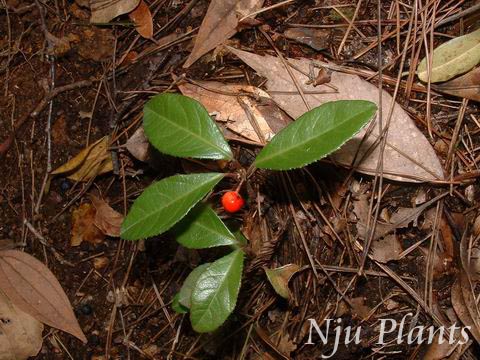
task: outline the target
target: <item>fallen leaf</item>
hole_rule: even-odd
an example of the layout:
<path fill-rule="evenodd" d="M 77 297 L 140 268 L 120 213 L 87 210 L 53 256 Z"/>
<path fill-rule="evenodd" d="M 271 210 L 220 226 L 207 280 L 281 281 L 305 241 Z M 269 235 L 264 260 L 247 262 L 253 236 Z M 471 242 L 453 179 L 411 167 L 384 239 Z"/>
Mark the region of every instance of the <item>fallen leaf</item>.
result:
<path fill-rule="evenodd" d="M 80 34 L 80 38 L 75 48 L 79 55 L 85 59 L 98 62 L 110 60 L 113 58 L 113 54 L 115 50 L 115 37 L 111 29 L 103 29 L 94 27 L 83 30 Z"/>
<path fill-rule="evenodd" d="M 97 257 L 93 259 L 93 266 L 96 270 L 100 270 L 104 268 L 109 264 L 109 260 L 108 257 L 102 256 L 104 257 Z"/>
<path fill-rule="evenodd" d="M 42 333 L 43 331 L 43 324 L 11 303 L 9 299 L 0 291 L 0 360 L 23 360 L 38 354 L 41 349 L 43 341 Z"/>
<path fill-rule="evenodd" d="M 289 28 L 284 32 L 284 36 L 287 38 L 309 46 L 316 50 L 322 50 L 329 47 L 329 40 L 331 35 L 330 31 L 322 29 L 304 28 L 299 27 L 297 28 Z"/>
<path fill-rule="evenodd" d="M 140 0 L 138 6 L 131 12 L 129 14 L 130 19 L 135 23 L 135 28 L 138 33 L 143 37 L 149 39 L 153 38 L 153 24 L 152 15 L 148 6 L 143 0 Z"/>
<path fill-rule="evenodd" d="M 436 333 L 431 344 L 429 344 L 426 352 L 422 359 L 423 360 L 439 360 L 444 359 L 450 356 L 455 350 L 459 348 L 456 343 L 452 344 L 449 343 L 448 339 L 443 338 L 443 342 L 440 344 L 440 334 Z"/>
<path fill-rule="evenodd" d="M 288 289 L 288 284 L 291 278 L 295 273 L 299 271 L 300 266 L 295 264 L 288 264 L 274 269 L 270 269 L 264 268 L 265 272 L 270 283 L 278 295 L 282 296 L 283 298 L 288 299 L 291 297 L 289 287 Z"/>
<path fill-rule="evenodd" d="M 147 162 L 150 157 L 150 144 L 145 134 L 143 126 L 140 126 L 134 133 L 127 141 L 125 145 L 128 151 L 137 159 L 143 162 Z"/>
<path fill-rule="evenodd" d="M 478 67 L 459 77 L 443 83 L 436 85 L 432 85 L 433 90 L 449 94 L 455 96 L 477 101 L 480 101 L 480 67 Z"/>
<path fill-rule="evenodd" d="M 478 215 L 475 220 L 473 226 L 473 232 L 476 236 L 480 235 L 480 215 Z"/>
<path fill-rule="evenodd" d="M 50 326 L 64 331 L 73 335 L 86 344 L 87 340 L 75 317 L 69 300 L 58 281 L 51 271 L 40 261 L 28 254 L 20 251 L 12 250 L 0 251 L 0 288 L 13 304 L 36 319 Z"/>
<path fill-rule="evenodd" d="M 444 179 L 442 166 L 431 145 L 406 112 L 399 105 L 395 104 L 388 134 L 383 160 L 384 177 L 398 181 L 417 182 Z M 312 108 L 329 101 L 342 100 L 368 100 L 378 104 L 378 88 L 357 76 L 339 72 L 332 72 L 330 84 L 339 90 L 335 91 L 325 85 L 315 86 L 306 84 L 310 79 L 305 74 L 309 73 L 311 61 L 306 59 L 287 59 L 291 64 L 302 72 L 292 68 L 292 73 L 296 76 L 304 91 L 317 92 L 313 94 L 305 94 L 306 99 Z M 268 80 L 266 84 L 268 91 L 276 103 L 293 118 L 297 118 L 308 110 L 297 90 L 293 81 L 289 75 L 280 59 L 268 55 L 262 56 L 229 47 L 231 51 L 247 64 Z M 380 150 L 379 146 L 369 153 L 369 149 L 379 137 L 378 116 L 374 120 L 372 134 L 362 142 L 368 126 L 330 157 L 339 164 L 350 167 L 353 161 L 361 159 L 362 163 L 354 165 L 357 171 L 368 174 L 375 174 Z M 388 113 L 393 99 L 387 92 L 383 90 L 382 109 L 385 118 Z M 325 90 L 325 93 L 318 94 L 318 90 Z"/>
<path fill-rule="evenodd" d="M 113 165 L 110 152 L 108 150 L 109 142 L 109 138 L 105 136 L 89 146 L 67 162 L 67 163 L 61 166 L 52 172 L 52 175 L 66 174 L 69 179 L 76 181 L 87 181 L 96 176 L 102 174 L 109 172 L 113 170 Z"/>
<path fill-rule="evenodd" d="M 237 33 L 237 27 L 239 23 L 239 19 L 254 12 L 262 7 L 264 0 L 212 0 L 209 6 L 206 14 L 202 22 L 200 29 L 196 38 L 194 47 L 183 67 L 188 68 L 202 56 L 222 43 Z"/>
<path fill-rule="evenodd" d="M 285 334 L 281 335 L 280 339 L 277 346 L 278 346 L 278 350 L 283 354 L 284 354 L 288 357 L 290 357 L 290 354 L 296 350 L 297 349 L 297 345 L 295 343 L 290 337 L 288 333 L 283 333 Z"/>
<path fill-rule="evenodd" d="M 45 37 L 47 38 L 49 45 L 48 52 L 52 55 L 56 56 L 57 57 L 61 57 L 69 52 L 71 48 L 71 45 L 68 37 L 65 37 L 59 38 L 50 33 L 51 32 L 46 31 L 45 33 Z"/>
<path fill-rule="evenodd" d="M 215 120 L 224 124 L 226 128 L 238 134 L 251 141 L 261 144 L 269 140 L 273 135 L 275 131 L 278 131 L 290 122 L 288 118 L 274 103 L 268 94 L 264 91 L 256 87 L 247 85 L 225 84 L 219 82 L 207 81 L 198 81 L 198 85 L 187 83 L 182 83 L 178 85 L 181 92 L 185 95 L 193 98 L 199 101 L 207 110 L 211 114 L 215 114 Z"/>
<path fill-rule="evenodd" d="M 101 230 L 103 234 L 114 237 L 120 237 L 120 230 L 124 217 L 123 215 L 111 208 L 109 204 L 103 200 L 93 195 L 90 195 L 90 198 L 96 211 L 94 219 L 94 224 Z"/>
<path fill-rule="evenodd" d="M 450 40 L 434 49 L 432 56 L 432 65 L 430 71 L 430 80 L 432 83 L 450 80 L 454 77 L 468 71 L 478 64 L 480 60 L 480 29 L 473 32 Z M 417 70 L 418 77 L 424 82 L 428 82 L 427 61 L 427 56 L 419 64 Z"/>
<path fill-rule="evenodd" d="M 51 131 L 52 139 L 54 143 L 58 145 L 67 144 L 69 141 L 69 139 L 67 131 L 67 126 L 66 119 L 64 115 L 61 115 L 53 124 Z"/>
<path fill-rule="evenodd" d="M 95 225 L 96 211 L 95 207 L 89 203 L 84 203 L 72 212 L 72 224 L 71 237 L 70 246 L 78 246 L 84 241 L 94 244 L 100 244 L 104 239 L 104 232 Z"/>
<path fill-rule="evenodd" d="M 135 9 L 139 5 L 140 0 L 90 0 L 91 17 L 90 20 L 91 23 L 107 23 L 116 17 L 120 15 L 128 13 Z"/>
<path fill-rule="evenodd" d="M 465 326 L 470 326 L 470 332 L 473 336 L 477 342 L 480 342 L 480 333 L 470 313 L 469 308 L 470 307 L 476 308 L 476 302 L 467 302 L 464 298 L 463 292 L 462 290 L 462 286 L 459 279 L 457 279 L 451 288 L 451 302 L 456 314 L 463 324 Z"/>
<path fill-rule="evenodd" d="M 396 235 L 392 234 L 385 236 L 385 238 L 373 241 L 371 245 L 372 258 L 377 261 L 381 263 L 386 263 L 393 260 L 393 261 L 398 260 L 400 255 L 402 251 L 402 247 Z"/>
<path fill-rule="evenodd" d="M 365 298 L 363 297 L 355 297 L 357 298 L 352 298 L 350 299 L 350 303 L 352 306 L 352 313 L 362 320 L 367 318 L 370 315 L 371 309 L 369 306 L 365 305 Z"/>

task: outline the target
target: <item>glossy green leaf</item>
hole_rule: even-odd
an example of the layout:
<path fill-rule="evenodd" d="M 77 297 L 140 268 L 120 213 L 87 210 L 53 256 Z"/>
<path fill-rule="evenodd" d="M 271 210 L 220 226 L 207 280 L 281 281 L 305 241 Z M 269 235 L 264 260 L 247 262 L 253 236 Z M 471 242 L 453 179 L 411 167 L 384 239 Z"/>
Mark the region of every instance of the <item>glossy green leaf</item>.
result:
<path fill-rule="evenodd" d="M 373 117 L 377 109 L 374 103 L 362 100 L 341 100 L 326 103 L 309 111 L 275 135 L 270 142 L 259 154 L 256 159 L 255 164 L 258 168 L 263 168 L 277 170 L 287 170 L 295 168 L 299 168 L 318 160 L 330 154 L 358 133 Z"/>
<path fill-rule="evenodd" d="M 182 95 L 165 93 L 154 97 L 147 102 L 144 107 L 144 127 L 145 133 L 151 144 L 161 152 L 174 156 L 210 159 L 232 159 L 233 155 L 229 146 L 215 122 L 211 118 L 206 110 L 198 101 Z"/>
<path fill-rule="evenodd" d="M 236 250 L 229 254 L 219 259 L 212 263 L 200 276 L 192 293 L 191 300 L 190 317 L 192 326 L 194 330 L 201 333 L 214 331 L 224 323 L 235 307 L 240 287 L 244 254 L 242 250 Z"/>
<path fill-rule="evenodd" d="M 201 174 L 177 175 L 166 178 L 151 185 L 135 200 L 127 216 L 122 223 L 121 232 L 121 238 L 128 240 L 136 240 L 160 234 L 168 230 L 176 223 L 184 217 L 195 204 L 199 201 L 223 178 L 223 174 L 219 173 L 203 173 Z"/>
<path fill-rule="evenodd" d="M 174 296 L 171 307 L 174 311 L 179 314 L 184 314 L 188 313 L 189 309 L 183 305 L 179 302 L 180 297 L 180 293 L 178 293 Z"/>
<path fill-rule="evenodd" d="M 175 232 L 177 241 L 182 245 L 188 248 L 197 249 L 209 248 L 218 246 L 231 245 L 238 243 L 235 237 L 229 230 L 211 207 L 206 204 L 198 204 L 182 221 L 175 226 Z"/>
<path fill-rule="evenodd" d="M 430 78 L 431 83 L 446 81 L 456 76 L 464 73 L 470 70 L 480 62 L 480 29 L 473 32 L 450 40 L 437 47 L 433 52 L 432 64 Z M 426 56 L 419 64 L 417 70 L 418 77 L 424 82 L 428 82 L 427 61 Z"/>
<path fill-rule="evenodd" d="M 179 303 L 189 309 L 190 309 L 191 305 L 191 295 L 194 288 L 200 276 L 210 265 L 210 263 L 206 263 L 200 265 L 193 270 L 190 273 L 185 280 L 179 293 Z"/>

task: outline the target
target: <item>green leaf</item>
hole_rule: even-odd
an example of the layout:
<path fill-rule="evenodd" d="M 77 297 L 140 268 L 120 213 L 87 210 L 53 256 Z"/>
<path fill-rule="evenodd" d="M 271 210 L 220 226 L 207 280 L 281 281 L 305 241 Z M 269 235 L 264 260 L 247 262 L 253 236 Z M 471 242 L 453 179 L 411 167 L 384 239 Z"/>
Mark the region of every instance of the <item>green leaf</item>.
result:
<path fill-rule="evenodd" d="M 219 259 L 212 263 L 200 276 L 192 293 L 191 301 L 190 316 L 192 326 L 194 330 L 201 333 L 214 331 L 224 323 L 235 307 L 240 287 L 244 253 L 240 250 L 236 250 L 229 254 Z"/>
<path fill-rule="evenodd" d="M 238 244 L 242 245 L 240 246 L 244 246 L 248 245 L 248 240 L 245 236 L 241 231 L 240 229 L 236 229 L 233 233 L 237 240 Z"/>
<path fill-rule="evenodd" d="M 222 178 L 224 174 L 218 173 L 204 173 L 202 174 L 177 175 L 166 178 L 149 186 L 134 202 L 127 216 L 122 224 L 121 231 L 121 238 L 128 240 L 136 240 L 160 234 L 168 230 L 188 213 L 190 209 L 208 193 Z"/>
<path fill-rule="evenodd" d="M 480 62 L 480 28 L 472 33 L 452 39 L 434 49 L 433 54 L 430 80 L 432 83 L 446 81 L 460 74 L 467 72 Z M 424 82 L 428 82 L 427 61 L 426 56 L 419 64 L 417 70 L 418 77 Z"/>
<path fill-rule="evenodd" d="M 215 122 L 211 118 L 206 110 L 198 101 L 182 95 L 165 93 L 154 97 L 147 102 L 144 107 L 144 125 L 145 133 L 151 144 L 161 152 L 174 156 L 210 159 L 232 159 L 233 155 L 229 146 Z"/>
<path fill-rule="evenodd" d="M 341 100 L 326 103 L 304 114 L 273 137 L 257 157 L 255 163 L 257 167 L 276 170 L 287 170 L 295 168 L 299 168 L 318 160 L 330 154 L 358 133 L 370 120 L 378 109 L 374 103 L 362 100 Z"/>
<path fill-rule="evenodd" d="M 179 243 L 187 248 L 198 249 L 208 248 L 220 246 L 236 244 L 237 240 L 210 206 L 206 204 L 198 204 L 175 228 L 176 238 Z"/>
<path fill-rule="evenodd" d="M 190 310 L 191 304 L 191 295 L 194 288 L 200 276 L 210 265 L 210 263 L 205 263 L 197 267 L 189 274 L 185 280 L 179 293 L 179 300 L 180 304 L 184 306 Z"/>
<path fill-rule="evenodd" d="M 180 297 L 180 293 L 177 293 L 174 297 L 172 303 L 172 308 L 175 312 L 179 314 L 183 314 L 188 313 L 189 309 L 183 305 L 179 302 Z"/>

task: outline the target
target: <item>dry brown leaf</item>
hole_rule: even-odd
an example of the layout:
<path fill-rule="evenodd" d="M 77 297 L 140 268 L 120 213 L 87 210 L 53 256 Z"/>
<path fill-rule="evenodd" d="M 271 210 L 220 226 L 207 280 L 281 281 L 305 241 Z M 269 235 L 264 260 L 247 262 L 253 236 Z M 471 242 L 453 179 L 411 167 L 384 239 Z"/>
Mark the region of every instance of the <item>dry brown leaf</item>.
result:
<path fill-rule="evenodd" d="M 371 245 L 372 257 L 375 260 L 381 263 L 386 263 L 390 261 L 398 260 L 400 255 L 402 251 L 402 247 L 396 235 L 393 234 L 385 236 L 383 239 L 373 241 Z"/>
<path fill-rule="evenodd" d="M 453 285 L 451 289 L 451 302 L 456 314 L 461 321 L 465 326 L 470 326 L 470 332 L 476 340 L 478 342 L 480 342 L 480 333 L 477 328 L 472 318 L 468 309 L 469 306 L 477 306 L 471 303 L 467 304 L 463 296 L 462 286 L 458 278 Z"/>
<path fill-rule="evenodd" d="M 480 235 L 480 215 L 478 216 L 477 216 L 474 222 L 473 227 L 473 232 L 476 236 Z"/>
<path fill-rule="evenodd" d="M 280 338 L 280 339 L 278 343 L 278 349 L 281 353 L 287 355 L 285 356 L 290 357 L 290 354 L 296 350 L 297 349 L 297 345 L 295 343 L 290 337 L 288 333 L 284 333 Z"/>
<path fill-rule="evenodd" d="M 436 85 L 432 84 L 432 88 L 437 91 L 443 92 L 451 95 L 468 99 L 478 101 L 480 101 L 480 66 L 463 75 L 459 77 L 449 81 Z"/>
<path fill-rule="evenodd" d="M 275 133 L 288 124 L 290 120 L 274 103 L 268 94 L 264 91 L 256 87 L 247 85 L 226 84 L 218 82 L 208 81 L 199 81 L 197 85 L 184 82 L 178 85 L 181 92 L 185 95 L 193 98 L 197 100 L 206 108 L 209 113 L 215 114 L 215 120 L 219 122 L 224 123 L 225 127 L 251 141 L 261 144 L 267 142 Z M 233 94 L 239 94 L 237 97 Z"/>
<path fill-rule="evenodd" d="M 52 127 L 51 132 L 53 142 L 58 145 L 67 144 L 70 140 L 68 136 L 67 129 L 67 124 L 66 119 L 64 115 L 62 115 L 53 123 Z"/>
<path fill-rule="evenodd" d="M 90 0 L 91 17 L 90 20 L 91 23 L 107 23 L 116 17 L 120 15 L 128 13 L 135 9 L 139 5 L 140 0 Z"/>
<path fill-rule="evenodd" d="M 458 347 L 457 344 L 449 344 L 448 340 L 444 339 L 443 343 L 441 345 L 440 342 L 439 333 L 437 333 L 434 338 L 432 342 L 428 347 L 426 352 L 422 359 L 423 360 L 439 360 L 444 359 L 451 355 Z"/>
<path fill-rule="evenodd" d="M 352 314 L 356 315 L 358 318 L 362 319 L 366 319 L 369 315 L 371 311 L 371 309 L 369 306 L 365 305 L 365 298 L 363 297 L 355 297 L 357 298 L 352 298 L 350 299 L 350 303 L 352 306 Z"/>
<path fill-rule="evenodd" d="M 69 300 L 58 281 L 51 271 L 41 262 L 35 258 L 23 252 L 14 250 L 6 250 L 0 252 L 0 290 L 3 291 L 13 304 L 36 319 L 50 326 L 64 331 L 76 337 L 86 344 L 87 340 L 74 314 Z"/>
<path fill-rule="evenodd" d="M 284 36 L 287 38 L 309 46 L 317 50 L 322 50 L 328 47 L 331 34 L 330 31 L 323 29 L 303 28 L 297 27 L 299 28 L 289 28 L 284 32 Z"/>
<path fill-rule="evenodd" d="M 396 103 L 387 138 L 387 143 L 383 157 L 384 177 L 398 181 L 417 182 L 444 179 L 442 166 L 431 145 L 406 112 Z M 378 88 L 357 76 L 339 72 L 332 72 L 330 84 L 337 88 L 338 93 L 325 85 L 315 86 L 306 84 L 310 79 L 305 74 L 309 74 L 311 61 L 306 59 L 287 59 L 290 63 L 302 72 L 290 68 L 305 91 L 318 92 L 313 94 L 305 94 L 306 99 L 311 107 L 316 107 L 328 101 L 361 99 L 378 103 Z M 268 91 L 276 103 L 293 118 L 297 118 L 308 110 L 297 90 L 296 86 L 280 59 L 268 55 L 262 56 L 229 47 L 231 51 L 252 68 L 256 70 L 258 74 L 269 79 L 266 84 Z M 360 173 L 375 174 L 379 157 L 380 147 L 376 147 L 372 152 L 368 153 L 369 147 L 378 140 L 379 134 L 378 124 L 374 124 L 374 129 L 368 139 L 361 141 L 367 130 L 368 126 L 333 154 L 331 158 L 340 164 L 349 167 L 355 158 L 364 160 L 356 168 Z M 388 113 L 393 99 L 387 92 L 383 90 L 382 109 L 385 119 Z M 318 94 L 319 90 L 327 93 Z M 377 116 L 373 122 L 379 121 Z"/>
<path fill-rule="evenodd" d="M 130 19 L 135 23 L 136 27 L 136 31 L 143 37 L 149 39 L 153 38 L 153 24 L 152 15 L 148 6 L 143 0 L 140 0 L 138 6 L 131 12 L 129 14 Z"/>
<path fill-rule="evenodd" d="M 99 62 L 113 59 L 112 55 L 115 50 L 115 37 L 111 29 L 105 29 L 94 27 L 84 29 L 80 34 L 78 42 L 75 47 L 75 48 L 79 55 L 85 59 L 91 60 Z M 87 118 L 91 118 L 92 114 L 90 112 L 85 114 Z M 81 117 L 83 116 L 79 111 Z"/>
<path fill-rule="evenodd" d="M 275 291 L 281 296 L 286 299 L 290 299 L 291 295 L 288 286 L 289 281 L 294 274 L 300 270 L 300 266 L 295 264 L 289 264 L 273 269 L 264 269 L 268 279 Z"/>
<path fill-rule="evenodd" d="M 89 203 L 84 203 L 72 212 L 72 224 L 71 237 L 70 246 L 78 246 L 84 241 L 94 244 L 101 243 L 104 239 L 104 232 L 95 225 L 96 211 L 95 207 Z"/>
<path fill-rule="evenodd" d="M 150 157 L 150 145 L 148 140 L 146 137 L 143 126 L 137 129 L 134 133 L 127 141 L 125 145 L 128 151 L 137 159 L 143 162 L 147 162 Z"/>
<path fill-rule="evenodd" d="M 446 193 L 439 195 L 418 207 L 414 208 L 404 208 L 400 216 L 394 218 L 395 222 L 391 221 L 390 223 L 376 222 L 374 240 L 384 236 L 398 228 L 406 227 L 409 223 L 415 219 L 427 209 L 446 195 Z M 358 218 L 357 227 L 358 233 L 360 238 L 365 239 L 367 235 L 368 213 L 368 201 L 365 196 L 361 196 L 358 200 L 354 201 L 354 211 Z M 370 220 L 370 227 L 372 226 L 372 222 Z"/>
<path fill-rule="evenodd" d="M 188 68 L 202 56 L 222 43 L 234 35 L 237 31 L 239 19 L 252 13 L 262 7 L 264 0 L 212 0 L 209 6 L 206 14 L 202 22 L 200 29 L 196 38 L 194 47 L 189 57 L 183 66 L 184 68 Z"/>
<path fill-rule="evenodd" d="M 9 299 L 0 291 L 0 325 L 0 360 L 23 360 L 36 355 L 41 349 L 43 341 L 42 333 L 43 331 L 43 324 L 11 303 Z"/>
<path fill-rule="evenodd" d="M 113 170 L 113 164 L 110 152 L 108 151 L 109 141 L 108 137 L 105 136 L 83 150 L 69 161 L 52 172 L 52 175 L 66 174 L 69 179 L 76 181 L 87 181 L 95 176 L 109 172 Z"/>
<path fill-rule="evenodd" d="M 114 237 L 119 237 L 122 221 L 123 223 L 124 216 L 116 211 L 106 202 L 104 200 L 92 195 L 90 195 L 91 200 L 95 208 L 96 212 L 94 219 L 94 224 L 106 235 Z"/>

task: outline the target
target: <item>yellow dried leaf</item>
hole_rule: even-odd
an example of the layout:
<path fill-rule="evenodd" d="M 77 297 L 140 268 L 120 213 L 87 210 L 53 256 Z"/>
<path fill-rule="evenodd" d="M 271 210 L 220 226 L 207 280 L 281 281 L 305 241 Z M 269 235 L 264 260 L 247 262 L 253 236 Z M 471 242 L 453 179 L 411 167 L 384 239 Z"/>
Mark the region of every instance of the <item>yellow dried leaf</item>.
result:
<path fill-rule="evenodd" d="M 77 181 L 87 181 L 95 176 L 109 172 L 113 170 L 113 164 L 110 153 L 108 152 L 109 138 L 105 136 L 81 151 L 66 163 L 52 172 L 52 175 L 64 174 L 68 174 L 67 177 L 72 180 Z"/>

